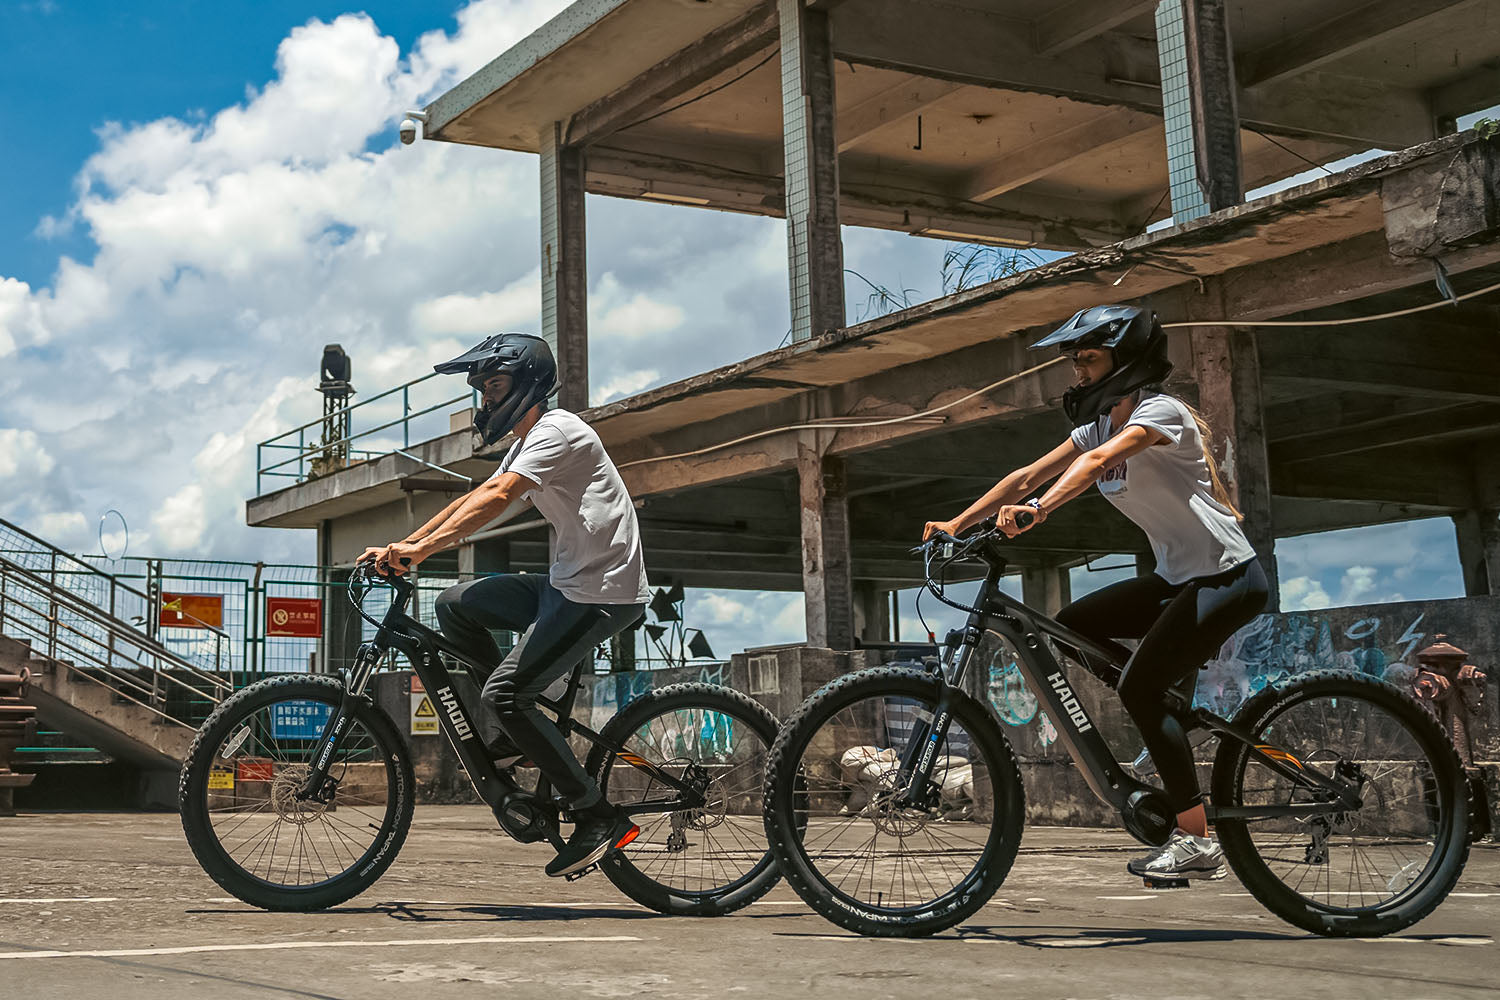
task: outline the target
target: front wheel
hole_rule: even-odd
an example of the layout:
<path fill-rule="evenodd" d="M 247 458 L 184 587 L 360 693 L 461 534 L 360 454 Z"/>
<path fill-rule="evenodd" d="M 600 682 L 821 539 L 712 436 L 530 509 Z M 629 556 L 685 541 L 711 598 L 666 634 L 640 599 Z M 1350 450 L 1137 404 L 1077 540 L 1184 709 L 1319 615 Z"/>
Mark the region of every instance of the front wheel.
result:
<path fill-rule="evenodd" d="M 605 875 L 628 897 L 661 913 L 713 917 L 738 910 L 767 893 L 780 879 L 758 816 L 767 758 L 778 728 L 775 717 L 758 702 L 731 689 L 702 683 L 685 683 L 654 690 L 629 703 L 602 728 L 600 743 L 590 753 L 586 768 L 610 803 L 626 808 L 659 805 L 658 810 L 634 813 L 642 833 L 626 847 L 610 853 L 600 865 Z M 661 772 L 702 792 L 702 804 L 692 808 L 667 808 L 683 794 L 654 776 Z"/>
<path fill-rule="evenodd" d="M 320 748 L 323 727 L 342 701 L 342 682 L 327 676 L 296 675 L 265 679 L 234 694 L 212 713 L 193 742 L 180 779 L 179 800 L 182 823 L 189 844 L 206 873 L 232 895 L 252 905 L 276 911 L 317 911 L 344 902 L 369 888 L 393 862 L 412 823 L 414 780 L 407 747 L 388 716 L 368 701 L 359 698 L 327 774 L 338 784 L 328 802 L 297 798 Z"/>
<path fill-rule="evenodd" d="M 1262 750 L 1295 767 L 1358 784 L 1360 808 L 1262 820 L 1218 819 L 1215 824 L 1226 857 L 1247 890 L 1272 912 L 1298 927 L 1327 936 L 1377 936 L 1406 928 L 1429 914 L 1454 887 L 1468 855 L 1468 788 L 1458 755 L 1442 728 L 1416 702 L 1389 684 L 1358 674 L 1328 671 L 1304 675 L 1278 689 L 1267 688 L 1245 703 L 1234 719 Z M 1316 787 L 1272 768 L 1248 744 L 1226 740 L 1219 748 L 1212 777 L 1215 807 L 1265 807 L 1314 804 L 1328 797 Z"/>
<path fill-rule="evenodd" d="M 764 820 L 771 845 L 791 887 L 816 911 L 838 925 L 868 936 L 923 936 L 951 927 L 980 910 L 1003 882 L 1017 854 L 1024 820 L 1024 794 L 1016 761 L 991 709 L 956 689 L 947 689 L 952 720 L 942 741 L 933 747 L 933 768 L 926 788 L 908 795 L 900 776 L 907 749 L 926 743 L 938 707 L 938 680 L 920 670 L 883 666 L 836 679 L 812 695 L 782 730 L 773 748 L 764 801 Z"/>

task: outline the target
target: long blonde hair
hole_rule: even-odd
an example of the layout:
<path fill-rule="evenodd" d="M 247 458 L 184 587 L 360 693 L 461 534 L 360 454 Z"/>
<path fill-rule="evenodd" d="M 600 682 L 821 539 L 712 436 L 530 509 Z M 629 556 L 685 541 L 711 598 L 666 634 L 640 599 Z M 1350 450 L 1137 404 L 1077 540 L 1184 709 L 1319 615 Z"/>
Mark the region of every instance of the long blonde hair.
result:
<path fill-rule="evenodd" d="M 1212 451 L 1213 435 L 1211 428 L 1197 408 L 1187 401 L 1175 396 L 1191 414 L 1199 430 L 1203 459 L 1208 470 L 1214 499 L 1233 513 L 1237 521 L 1244 521 L 1244 516 L 1233 502 L 1227 489 L 1222 480 L 1217 463 Z"/>

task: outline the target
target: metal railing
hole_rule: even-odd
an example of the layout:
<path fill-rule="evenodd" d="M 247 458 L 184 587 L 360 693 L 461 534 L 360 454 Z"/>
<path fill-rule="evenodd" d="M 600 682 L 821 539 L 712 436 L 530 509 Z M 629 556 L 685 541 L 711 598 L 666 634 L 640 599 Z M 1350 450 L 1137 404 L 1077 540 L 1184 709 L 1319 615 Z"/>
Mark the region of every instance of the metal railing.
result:
<path fill-rule="evenodd" d="M 44 655 L 75 678 L 106 687 L 119 697 L 139 705 L 168 721 L 191 728 L 233 690 L 232 680 L 202 668 L 167 649 L 156 640 L 39 572 L 29 569 L 12 557 L 0 554 L 0 634 L 28 641 L 33 651 Z"/>
<path fill-rule="evenodd" d="M 431 403 L 417 402 L 418 409 L 413 410 L 413 389 L 421 386 L 418 396 L 439 395 L 423 385 L 439 375 L 431 373 L 361 401 L 347 405 L 333 414 L 337 418 L 348 415 L 350 431 L 346 437 L 333 441 L 322 440 L 320 436 L 326 417 L 320 417 L 257 444 L 256 496 L 263 494 L 265 479 L 277 482 L 276 489 L 336 470 L 313 468 L 319 458 L 337 446 L 400 428 L 400 445 L 393 439 L 374 450 L 349 449 L 349 465 L 388 453 L 398 447 L 411 447 L 413 422 L 460 403 L 478 407 L 478 393 L 471 389 L 462 394 Z M 450 432 L 445 425 L 427 421 L 420 432 L 429 435 L 424 440 Z M 355 430 L 355 415 L 358 411 L 360 417 L 370 417 L 375 425 Z M 395 415 L 398 393 L 400 406 L 399 415 Z M 309 430 L 318 439 L 309 441 Z M 280 457 L 283 452 L 293 452 L 290 456 Z M 376 411 L 390 411 L 375 417 Z"/>

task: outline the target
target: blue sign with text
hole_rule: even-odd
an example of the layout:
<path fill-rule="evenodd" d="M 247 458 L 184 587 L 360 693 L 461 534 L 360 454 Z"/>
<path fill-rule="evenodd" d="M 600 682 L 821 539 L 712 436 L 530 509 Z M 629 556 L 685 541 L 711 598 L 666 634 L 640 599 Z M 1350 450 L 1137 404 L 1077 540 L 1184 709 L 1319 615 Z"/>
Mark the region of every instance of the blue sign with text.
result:
<path fill-rule="evenodd" d="M 333 706 L 312 700 L 293 700 L 275 703 L 272 707 L 272 737 L 277 740 L 288 739 L 316 739 L 320 737 L 333 711 Z"/>

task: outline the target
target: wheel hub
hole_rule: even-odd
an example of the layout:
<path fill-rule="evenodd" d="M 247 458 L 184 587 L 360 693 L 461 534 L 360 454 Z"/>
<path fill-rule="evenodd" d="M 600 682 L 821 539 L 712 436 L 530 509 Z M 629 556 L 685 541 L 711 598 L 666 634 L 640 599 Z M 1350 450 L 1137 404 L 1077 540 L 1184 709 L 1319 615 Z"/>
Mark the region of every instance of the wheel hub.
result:
<path fill-rule="evenodd" d="M 279 818 L 300 825 L 305 825 L 320 817 L 327 808 L 328 802 L 315 799 L 302 799 L 297 796 L 311 775 L 311 768 L 303 763 L 280 768 L 274 776 L 270 790 L 271 805 Z"/>

